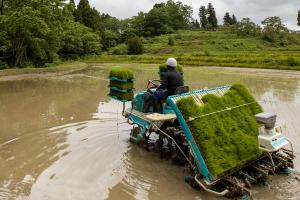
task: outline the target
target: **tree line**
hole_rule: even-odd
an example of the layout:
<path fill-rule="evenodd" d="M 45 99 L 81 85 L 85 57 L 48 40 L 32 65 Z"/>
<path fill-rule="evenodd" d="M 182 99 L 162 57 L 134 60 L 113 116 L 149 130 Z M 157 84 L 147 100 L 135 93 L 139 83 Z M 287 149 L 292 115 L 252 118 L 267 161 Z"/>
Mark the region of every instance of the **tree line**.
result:
<path fill-rule="evenodd" d="M 156 3 L 149 12 L 140 12 L 135 16 L 131 18 L 122 20 L 105 13 L 100 13 L 98 10 L 91 6 L 88 0 L 80 0 L 77 6 L 73 0 L 66 1 L 62 0 L 0 0 L 0 68 L 33 66 L 38 67 L 43 67 L 61 60 L 79 58 L 86 55 L 99 54 L 121 43 L 128 44 L 128 54 L 138 54 L 143 53 L 142 38 L 154 37 L 163 34 L 173 33 L 178 30 L 199 29 L 215 30 L 219 27 L 215 9 L 211 3 L 206 6 L 201 6 L 199 10 L 199 19 L 193 19 L 193 10 L 190 6 L 178 1 L 169 0 L 165 3 Z M 262 28 L 252 22 L 247 18 L 237 21 L 236 16 L 227 12 L 223 19 L 223 26 L 235 26 L 234 30 L 241 35 L 254 35 L 262 32 Z M 273 18 L 264 22 L 264 30 L 268 33 L 270 42 L 274 36 L 272 31 L 281 32 L 287 30 L 278 18 Z M 298 16 L 298 25 L 300 25 L 300 10 Z M 169 40 L 170 45 L 174 43 L 171 38 Z"/>

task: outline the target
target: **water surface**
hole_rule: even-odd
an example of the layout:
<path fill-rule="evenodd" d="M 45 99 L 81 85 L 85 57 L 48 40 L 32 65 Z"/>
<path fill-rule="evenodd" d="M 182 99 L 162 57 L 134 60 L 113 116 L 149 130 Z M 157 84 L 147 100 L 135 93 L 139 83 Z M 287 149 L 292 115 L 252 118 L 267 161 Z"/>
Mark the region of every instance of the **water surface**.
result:
<path fill-rule="evenodd" d="M 108 98 L 107 80 L 105 78 L 111 65 L 102 64 L 94 66 L 91 70 L 84 72 L 61 77 L 42 78 L 10 81 L 0 81 L 0 199 L 32 199 L 36 200 L 49 199 L 83 200 L 88 199 L 126 199 L 220 199 L 203 192 L 195 191 L 184 182 L 183 168 L 171 164 L 167 161 L 161 160 L 157 154 L 148 152 L 127 141 L 131 127 L 125 123 L 121 115 L 121 104 Z M 238 69 L 206 68 L 187 67 L 185 71 L 185 82 L 193 89 L 231 84 L 238 82 L 245 84 L 261 103 L 266 111 L 278 113 L 278 122 L 283 125 L 284 133 L 295 143 L 295 152 L 300 152 L 300 89 L 300 72 Z M 297 180 L 284 176 L 271 177 L 269 185 L 254 188 L 255 199 L 299 199 L 300 191 L 300 184 Z M 134 65 L 129 65 L 134 69 L 137 81 L 136 86 L 138 92 L 146 87 L 146 80 L 158 78 L 156 65 Z M 297 157 L 295 161 L 297 171 L 300 171 L 300 161 Z"/>

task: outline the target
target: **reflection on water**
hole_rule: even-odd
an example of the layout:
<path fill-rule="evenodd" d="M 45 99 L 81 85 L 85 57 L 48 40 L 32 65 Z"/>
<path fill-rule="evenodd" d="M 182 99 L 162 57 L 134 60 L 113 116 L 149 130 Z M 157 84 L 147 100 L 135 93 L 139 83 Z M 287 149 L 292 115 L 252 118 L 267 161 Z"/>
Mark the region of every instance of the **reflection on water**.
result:
<path fill-rule="evenodd" d="M 0 82 L 0 199 L 20 199 L 24 198 L 35 199 L 164 199 L 219 199 L 205 193 L 194 190 L 184 183 L 183 176 L 183 169 L 161 160 L 155 153 L 149 153 L 128 142 L 128 136 L 131 127 L 125 123 L 120 115 L 121 105 L 115 101 L 108 102 L 107 93 L 107 81 L 93 78 L 93 72 L 89 71 L 90 78 L 79 76 L 64 78 L 40 79 Z M 205 87 L 218 86 L 238 82 L 246 84 L 267 111 L 276 112 L 286 134 L 297 145 L 300 141 L 300 73 L 253 70 L 223 69 L 217 68 L 213 69 L 192 67 L 185 69 L 185 81 L 193 90 Z M 259 187 L 254 190 L 256 199 L 297 199 L 300 192 L 300 183 L 287 177 L 274 177 L 269 187 Z M 134 69 L 137 81 L 136 86 L 137 91 L 143 90 L 147 79 L 158 79 L 157 68 L 153 65 L 129 65 Z M 296 169 L 300 171 L 300 161 L 296 159 Z M 300 146 L 295 145 L 295 150 L 300 153 Z M 105 65 L 100 65 L 106 74 L 109 69 L 104 69 Z M 107 76 L 103 73 L 101 77 Z"/>
<path fill-rule="evenodd" d="M 100 83 L 89 80 L 66 81 L 58 80 L 26 80 L 28 81 L 4 82 L 0 83 L 0 145 L 0 183 L 1 187 L 0 192 L 0 197 L 9 193 L 13 196 L 27 196 L 30 194 L 31 186 L 39 175 L 48 167 L 62 156 L 67 154 L 65 150 L 68 144 L 66 143 L 68 132 L 53 133 L 46 128 L 73 122 L 85 120 L 91 118 L 91 114 L 97 109 L 101 96 L 103 97 L 105 92 L 100 90 Z M 103 81 L 102 85 L 107 84 Z"/>

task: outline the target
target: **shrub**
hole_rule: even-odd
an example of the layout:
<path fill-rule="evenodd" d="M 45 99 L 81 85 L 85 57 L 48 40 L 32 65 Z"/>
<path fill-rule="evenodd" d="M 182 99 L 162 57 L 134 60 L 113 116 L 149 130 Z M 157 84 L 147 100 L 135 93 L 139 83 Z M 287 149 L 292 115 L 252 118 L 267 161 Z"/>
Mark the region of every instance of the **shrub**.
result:
<path fill-rule="evenodd" d="M 257 136 L 259 126 L 255 119 L 254 115 L 262 111 L 262 109 L 257 102 L 248 106 L 246 106 L 220 113 L 198 118 L 188 123 L 188 125 L 202 154 L 211 173 L 217 178 L 249 162 L 258 158 L 262 153 L 258 147 L 258 140 Z M 201 106 L 191 97 L 184 98 L 176 102 L 185 119 L 189 119 L 189 117 L 195 117 L 200 116 L 244 104 L 248 103 L 255 102 L 254 98 L 244 86 L 237 84 L 232 86 L 228 92 L 223 97 L 219 97 L 212 94 L 205 95 L 201 100 L 205 103 Z"/>
<path fill-rule="evenodd" d="M 204 53 L 205 56 L 211 56 L 210 52 L 207 50 L 205 50 Z"/>
<path fill-rule="evenodd" d="M 169 36 L 168 39 L 168 45 L 173 46 L 175 43 L 174 38 L 171 36 Z"/>
<path fill-rule="evenodd" d="M 237 35 L 242 36 L 255 36 L 259 35 L 261 31 L 260 27 L 250 20 L 250 18 L 244 18 L 239 22 L 237 23 L 234 29 L 232 29 Z"/>
<path fill-rule="evenodd" d="M 128 40 L 128 54 L 136 55 L 141 54 L 143 54 L 144 49 L 143 44 L 141 38 L 137 37 L 135 37 Z"/>
<path fill-rule="evenodd" d="M 272 57 L 267 57 L 263 59 L 263 62 L 266 63 L 273 63 L 274 61 Z"/>
<path fill-rule="evenodd" d="M 126 55 L 128 51 L 127 46 L 124 44 L 122 44 L 117 46 L 113 48 L 112 49 L 112 54 L 115 55 Z"/>
<path fill-rule="evenodd" d="M 176 39 L 180 40 L 181 38 L 182 40 L 182 35 L 180 33 L 176 35 L 175 38 Z"/>
<path fill-rule="evenodd" d="M 0 70 L 7 69 L 9 68 L 8 64 L 6 62 L 2 62 L 0 59 Z"/>
<path fill-rule="evenodd" d="M 293 57 L 289 57 L 288 59 L 287 57 L 287 62 L 288 66 L 297 66 L 299 64 L 295 58 Z"/>
<path fill-rule="evenodd" d="M 277 35 L 276 33 L 271 31 L 266 30 L 264 31 L 262 36 L 263 40 L 273 43 L 277 41 Z"/>
<path fill-rule="evenodd" d="M 225 45 L 223 47 L 224 50 L 229 50 L 231 48 L 229 46 Z"/>

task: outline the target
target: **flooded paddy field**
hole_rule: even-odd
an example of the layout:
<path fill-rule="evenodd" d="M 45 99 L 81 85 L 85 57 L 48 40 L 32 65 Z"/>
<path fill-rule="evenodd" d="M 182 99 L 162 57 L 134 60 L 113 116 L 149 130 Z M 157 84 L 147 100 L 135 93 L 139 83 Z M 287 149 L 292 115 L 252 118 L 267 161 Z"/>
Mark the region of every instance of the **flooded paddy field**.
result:
<path fill-rule="evenodd" d="M 94 64 L 83 70 L 61 75 L 51 76 L 31 75 L 0 78 L 0 199 L 67 200 L 89 200 L 110 199 L 114 200 L 147 199 L 151 200 L 172 199 L 194 199 L 198 200 L 219 199 L 202 191 L 196 191 L 184 182 L 183 168 L 161 159 L 155 152 L 148 152 L 129 142 L 128 138 L 131 127 L 125 123 L 121 115 L 122 105 L 116 101 L 112 101 L 107 96 L 108 91 L 106 78 L 110 68 L 114 64 Z M 193 90 L 208 87 L 219 86 L 238 82 L 246 85 L 260 102 L 266 111 L 278 113 L 278 121 L 283 127 L 285 134 L 292 140 L 296 152 L 300 153 L 300 73 L 291 71 L 258 70 L 254 69 L 185 67 L 185 81 Z M 265 186 L 259 186 L 253 189 L 255 199 L 270 199 L 274 200 L 293 199 L 300 199 L 300 182 L 283 175 L 271 177 L 269 184 Z M 158 79 L 157 65 L 125 64 L 134 70 L 137 81 L 136 86 L 137 92 L 145 89 L 148 79 Z M 295 169 L 300 172 L 300 154 L 295 161 Z"/>

